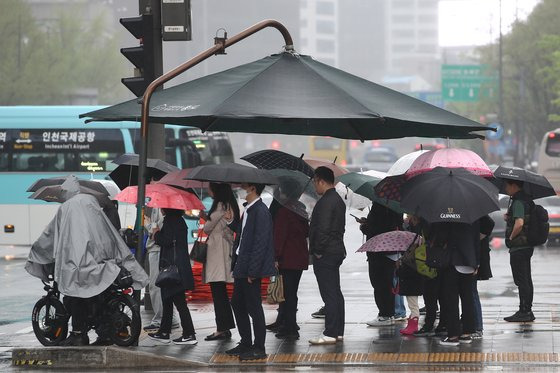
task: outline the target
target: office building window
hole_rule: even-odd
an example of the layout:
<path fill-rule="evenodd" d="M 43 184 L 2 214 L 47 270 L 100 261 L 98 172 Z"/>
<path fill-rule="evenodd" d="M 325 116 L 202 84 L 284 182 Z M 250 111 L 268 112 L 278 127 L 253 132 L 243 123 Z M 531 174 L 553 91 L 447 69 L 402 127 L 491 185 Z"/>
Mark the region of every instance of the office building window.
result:
<path fill-rule="evenodd" d="M 334 13 L 334 3 L 325 1 L 318 1 L 316 5 L 316 13 L 320 15 L 333 15 Z"/>
<path fill-rule="evenodd" d="M 335 32 L 335 27 L 334 22 L 330 21 L 320 20 L 318 20 L 316 24 L 316 29 L 317 33 L 326 34 L 334 34 Z"/>

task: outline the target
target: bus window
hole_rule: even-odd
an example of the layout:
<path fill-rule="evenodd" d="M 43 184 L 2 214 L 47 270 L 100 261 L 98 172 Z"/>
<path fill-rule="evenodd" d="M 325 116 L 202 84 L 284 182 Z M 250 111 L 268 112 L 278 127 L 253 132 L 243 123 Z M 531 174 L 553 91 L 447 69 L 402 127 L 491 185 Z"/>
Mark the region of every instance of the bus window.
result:
<path fill-rule="evenodd" d="M 233 162 L 233 153 L 228 135 L 222 132 L 210 132 L 204 133 L 199 129 L 179 129 L 179 138 L 182 140 L 187 140 L 193 144 L 200 156 L 200 164 L 204 165 L 228 162 Z M 182 157 L 188 157 L 190 154 L 183 154 L 182 150 Z M 184 151 L 190 151 L 190 148 L 185 148 Z"/>
<path fill-rule="evenodd" d="M 173 129 L 169 128 L 165 128 L 165 161 L 170 164 L 176 166 L 178 165 L 174 142 L 175 135 Z M 133 142 L 134 150 L 136 154 L 140 154 L 140 142 L 141 138 L 140 133 L 140 129 L 135 128 L 133 129 L 129 129 L 131 138 Z"/>
<path fill-rule="evenodd" d="M 3 160 L 1 170 L 5 171 L 26 172 L 97 172 L 111 171 L 112 167 L 111 161 L 124 152 L 124 144 L 121 131 L 117 129 L 90 129 L 86 130 L 62 129 L 28 129 L 24 130 L 6 130 L 7 136 L 4 146 L 11 157 Z"/>
<path fill-rule="evenodd" d="M 310 147 L 308 155 L 311 158 L 323 159 L 333 161 L 336 159 L 336 163 L 345 166 L 349 162 L 348 155 L 348 140 L 329 137 L 312 136 L 310 139 Z"/>
<path fill-rule="evenodd" d="M 553 133 L 553 134 L 549 135 L 546 140 L 546 147 L 545 151 L 547 155 L 554 157 L 559 157 L 560 155 L 560 135 L 557 135 Z"/>

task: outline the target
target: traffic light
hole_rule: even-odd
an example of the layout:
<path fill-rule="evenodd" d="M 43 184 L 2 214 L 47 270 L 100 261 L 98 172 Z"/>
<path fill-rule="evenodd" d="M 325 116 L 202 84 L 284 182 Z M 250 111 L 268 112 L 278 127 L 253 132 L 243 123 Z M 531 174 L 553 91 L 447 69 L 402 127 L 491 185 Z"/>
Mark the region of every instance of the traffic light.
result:
<path fill-rule="evenodd" d="M 135 47 L 121 48 L 121 52 L 135 67 L 134 77 L 122 78 L 121 82 L 138 97 L 143 95 L 147 87 L 155 78 L 154 38 L 153 25 L 153 16 L 145 14 L 137 17 L 125 18 L 121 18 L 120 22 L 133 36 L 139 40 L 140 45 Z"/>

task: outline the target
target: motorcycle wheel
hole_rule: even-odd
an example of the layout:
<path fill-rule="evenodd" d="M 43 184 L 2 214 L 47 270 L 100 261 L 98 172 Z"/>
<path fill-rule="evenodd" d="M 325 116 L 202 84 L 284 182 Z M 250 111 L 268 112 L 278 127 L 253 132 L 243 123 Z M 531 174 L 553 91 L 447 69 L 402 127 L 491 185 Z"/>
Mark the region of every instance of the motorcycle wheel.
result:
<path fill-rule="evenodd" d="M 40 343 L 45 346 L 54 346 L 59 345 L 62 341 L 66 339 L 68 331 L 68 315 L 60 299 L 43 297 L 35 305 L 32 312 L 32 325 L 34 333 Z"/>
<path fill-rule="evenodd" d="M 108 330 L 110 331 L 109 336 L 114 343 L 119 346 L 131 346 L 138 340 L 141 330 L 141 320 L 138 306 L 136 301 L 128 295 L 122 295 L 112 296 L 108 301 L 107 305 L 110 317 L 108 321 L 110 324 Z"/>

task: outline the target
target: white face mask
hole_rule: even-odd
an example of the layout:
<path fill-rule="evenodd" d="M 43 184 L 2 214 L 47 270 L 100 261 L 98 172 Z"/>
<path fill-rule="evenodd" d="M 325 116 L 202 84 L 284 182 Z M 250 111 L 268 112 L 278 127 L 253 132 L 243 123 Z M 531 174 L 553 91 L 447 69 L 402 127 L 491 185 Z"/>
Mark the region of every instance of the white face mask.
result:
<path fill-rule="evenodd" d="M 246 200 L 247 196 L 247 191 L 245 189 L 241 188 L 237 190 L 237 195 L 240 200 Z"/>

